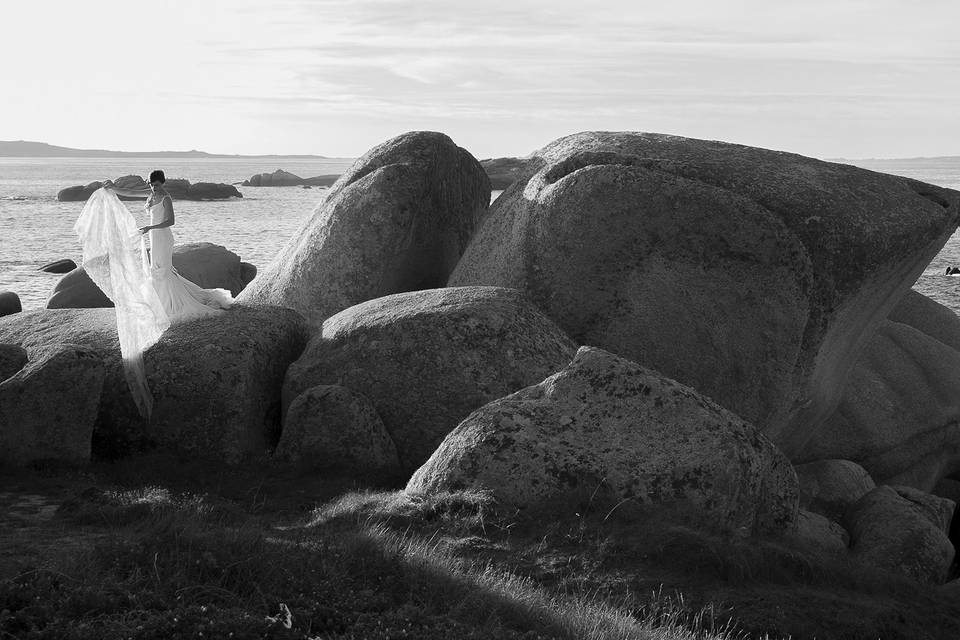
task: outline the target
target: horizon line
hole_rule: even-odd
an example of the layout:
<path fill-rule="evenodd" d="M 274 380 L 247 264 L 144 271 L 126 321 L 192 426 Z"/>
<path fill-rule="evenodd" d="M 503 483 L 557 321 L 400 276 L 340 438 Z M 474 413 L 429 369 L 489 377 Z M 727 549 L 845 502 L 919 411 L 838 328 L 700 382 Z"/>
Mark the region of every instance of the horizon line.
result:
<path fill-rule="evenodd" d="M 172 150 L 146 151 L 125 151 L 106 149 L 88 149 L 68 147 L 44 142 L 28 140 L 0 140 L 0 145 L 11 144 L 37 145 L 54 150 L 60 150 L 80 154 L 104 154 L 121 156 L 158 157 L 173 155 L 184 156 L 188 155 L 225 158 L 282 158 L 332 160 L 356 160 L 361 156 L 328 156 L 316 154 L 264 154 L 216 153 L 193 149 L 184 151 Z M 821 157 L 820 160 L 828 162 L 879 161 L 904 161 L 937 160 L 960 158 L 960 154 L 929 156 L 903 156 L 854 158 L 839 156 Z M 48 157 L 52 158 L 69 156 L 59 156 L 49 153 L 42 155 L 9 155 L 0 148 L 0 157 Z M 513 156 L 492 156 L 488 159 L 495 159 Z"/>

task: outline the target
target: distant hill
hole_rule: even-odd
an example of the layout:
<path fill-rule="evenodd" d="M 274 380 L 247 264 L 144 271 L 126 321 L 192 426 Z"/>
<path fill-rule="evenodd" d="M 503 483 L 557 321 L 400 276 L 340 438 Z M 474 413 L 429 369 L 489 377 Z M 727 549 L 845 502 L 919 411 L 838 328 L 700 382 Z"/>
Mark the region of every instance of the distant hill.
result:
<path fill-rule="evenodd" d="M 166 151 L 132 152 L 116 151 L 96 149 L 77 149 L 29 141 L 0 141 L 0 157 L 151 157 L 174 158 L 288 158 L 311 159 L 331 159 L 325 156 L 313 155 L 260 155 L 214 154 L 196 150 L 184 151 Z"/>

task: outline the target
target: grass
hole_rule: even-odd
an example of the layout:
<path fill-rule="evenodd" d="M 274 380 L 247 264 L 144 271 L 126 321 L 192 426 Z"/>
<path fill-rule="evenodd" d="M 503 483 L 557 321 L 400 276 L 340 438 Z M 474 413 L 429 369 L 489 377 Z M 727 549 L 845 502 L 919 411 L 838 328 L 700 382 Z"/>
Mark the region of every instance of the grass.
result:
<path fill-rule="evenodd" d="M 677 513 L 596 504 L 558 505 L 541 513 L 502 513 L 488 493 L 466 492 L 420 497 L 357 486 L 349 479 L 327 478 L 266 464 L 227 468 L 156 457 L 96 466 L 88 470 L 42 469 L 0 477 L 7 495 L 42 494 L 60 506 L 55 516 L 42 521 L 0 521 L 0 545 L 18 550 L 18 563 L 0 575 L 0 638 L 114 639 L 127 638 L 521 638 L 729 640 L 742 637 L 849 638 L 960 638 L 960 606 L 934 590 L 844 561 L 821 557 L 791 541 L 734 541 Z"/>

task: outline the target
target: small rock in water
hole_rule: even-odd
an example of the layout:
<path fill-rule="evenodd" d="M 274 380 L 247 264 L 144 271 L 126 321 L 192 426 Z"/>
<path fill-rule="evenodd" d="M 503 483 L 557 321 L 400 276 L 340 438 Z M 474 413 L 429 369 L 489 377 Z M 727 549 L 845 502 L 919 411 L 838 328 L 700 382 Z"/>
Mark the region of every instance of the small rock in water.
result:
<path fill-rule="evenodd" d="M 77 268 L 76 263 L 70 259 L 61 259 L 50 263 L 48 263 L 38 268 L 39 271 L 60 274 L 67 273 Z"/>
<path fill-rule="evenodd" d="M 8 291 L 0 291 L 0 317 L 23 311 L 19 297 L 16 293 Z"/>

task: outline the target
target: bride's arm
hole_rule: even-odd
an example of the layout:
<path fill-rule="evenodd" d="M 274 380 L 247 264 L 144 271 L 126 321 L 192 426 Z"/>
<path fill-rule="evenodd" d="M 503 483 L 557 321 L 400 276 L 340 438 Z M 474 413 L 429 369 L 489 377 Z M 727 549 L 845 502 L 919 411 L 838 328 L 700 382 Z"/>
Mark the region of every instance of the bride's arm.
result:
<path fill-rule="evenodd" d="M 165 196 L 163 200 L 164 217 L 159 223 L 145 226 L 139 228 L 141 233 L 145 233 L 153 229 L 158 229 L 173 226 L 175 222 L 174 212 L 171 199 L 169 196 Z"/>

